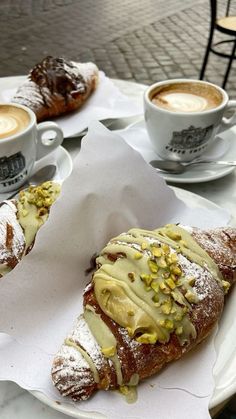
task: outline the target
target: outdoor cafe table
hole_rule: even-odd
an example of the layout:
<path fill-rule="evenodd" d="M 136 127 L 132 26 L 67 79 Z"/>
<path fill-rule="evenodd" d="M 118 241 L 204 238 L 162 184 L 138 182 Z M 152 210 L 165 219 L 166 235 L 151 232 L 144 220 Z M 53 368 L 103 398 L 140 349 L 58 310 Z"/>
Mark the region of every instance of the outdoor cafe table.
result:
<path fill-rule="evenodd" d="M 35 398 L 33 395 L 19 387 L 15 383 L 7 382 L 0 382 L 0 419 L 29 419 L 33 418 L 54 419 L 65 419 L 67 416 L 45 405 Z M 232 173 L 220 179 L 202 183 L 174 184 L 170 185 L 180 188 L 184 191 L 190 191 L 189 197 L 192 197 L 191 193 L 196 194 L 195 199 L 196 203 L 199 200 L 200 205 L 205 202 L 207 206 L 209 201 L 228 210 L 232 217 L 232 222 L 236 227 L 236 222 L 233 218 L 236 206 L 236 168 Z M 125 95 L 126 94 L 135 100 L 141 101 L 146 86 L 137 84 L 132 82 L 117 80 L 113 81 Z M 80 145 L 80 139 L 76 138 L 64 140 L 63 146 L 68 150 L 73 159 L 79 151 Z M 111 129 L 120 129 L 126 126 L 131 121 L 123 119 L 112 124 Z M 212 411 L 212 415 L 219 410 L 220 406 L 216 406 Z M 180 189 L 179 196 L 183 193 Z M 207 201 L 202 200 L 204 197 Z"/>

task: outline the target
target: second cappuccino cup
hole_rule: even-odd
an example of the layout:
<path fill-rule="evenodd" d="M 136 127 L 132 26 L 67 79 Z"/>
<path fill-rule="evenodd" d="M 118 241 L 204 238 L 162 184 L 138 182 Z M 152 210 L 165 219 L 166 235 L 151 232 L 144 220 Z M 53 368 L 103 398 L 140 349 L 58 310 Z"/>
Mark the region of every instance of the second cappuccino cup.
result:
<path fill-rule="evenodd" d="M 28 108 L 22 105 L 11 103 L 2 103 L 0 106 L 0 194 L 18 189 L 27 181 L 32 172 L 35 162 L 39 160 L 60 146 L 63 140 L 63 133 L 60 127 L 55 123 L 51 121 L 44 122 L 37 124 L 35 114 Z"/>
<path fill-rule="evenodd" d="M 147 130 L 154 149 L 159 156 L 164 159 L 183 161 L 190 161 L 201 156 L 204 152 L 212 143 L 217 134 L 229 128 L 235 124 L 236 116 L 236 112 L 229 119 L 224 116 L 228 109 L 236 109 L 236 101 L 230 101 L 225 90 L 211 83 L 203 81 L 188 79 L 174 79 L 160 82 L 154 84 L 149 87 L 144 94 L 144 113 Z"/>

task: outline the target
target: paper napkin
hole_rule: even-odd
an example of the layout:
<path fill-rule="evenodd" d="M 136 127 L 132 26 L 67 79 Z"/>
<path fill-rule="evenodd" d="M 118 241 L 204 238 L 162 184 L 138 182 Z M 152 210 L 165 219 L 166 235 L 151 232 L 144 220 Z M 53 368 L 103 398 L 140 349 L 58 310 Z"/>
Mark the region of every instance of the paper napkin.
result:
<path fill-rule="evenodd" d="M 89 132 L 83 140 L 81 150 L 74 163 L 74 168 L 70 177 L 64 182 L 61 196 L 52 208 L 49 219 L 44 227 L 39 231 L 34 248 L 15 269 L 0 281 L 1 304 L 0 309 L 0 331 L 4 333 L 0 347 L 0 379 L 16 381 L 24 388 L 40 390 L 52 400 L 59 400 L 62 404 L 70 401 L 62 399 L 51 384 L 50 371 L 52 360 L 77 316 L 82 312 L 82 292 L 89 279 L 84 273 L 90 264 L 90 257 L 102 248 L 111 237 L 136 226 L 152 229 L 169 222 L 175 222 L 202 227 L 213 227 L 226 224 L 230 217 L 225 210 L 208 211 L 200 208 L 192 209 L 176 198 L 174 191 L 166 185 L 163 179 L 145 162 L 141 156 L 128 145 L 117 135 L 110 132 L 98 122 L 93 122 L 89 127 Z M 130 405 L 116 392 L 99 392 L 89 400 L 76 405 L 76 412 L 96 412 L 87 417 L 97 418 L 99 413 L 110 419 L 172 418 L 179 419 L 184 417 L 199 418 L 209 418 L 208 405 L 213 389 L 212 369 L 216 359 L 212 337 L 196 350 L 181 360 L 168 367 L 160 374 L 140 384 L 137 403 Z"/>

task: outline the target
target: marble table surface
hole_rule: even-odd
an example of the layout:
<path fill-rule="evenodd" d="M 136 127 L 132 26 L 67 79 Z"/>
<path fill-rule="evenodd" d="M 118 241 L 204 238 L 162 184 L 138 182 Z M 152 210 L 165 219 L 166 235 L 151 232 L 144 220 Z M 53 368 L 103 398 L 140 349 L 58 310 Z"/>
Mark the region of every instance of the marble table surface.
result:
<path fill-rule="evenodd" d="M 11 382 L 0 382 L 0 419 L 29 419 L 33 418 L 42 419 L 63 419 L 70 417 L 54 410 L 45 405 L 28 392 Z M 174 185 L 199 195 L 228 210 L 233 215 L 235 215 L 236 191 L 236 168 L 232 173 L 218 180 L 196 184 L 188 184 Z M 128 95 L 136 97 L 140 100 L 145 87 L 141 85 L 138 87 L 133 83 L 117 81 L 117 85 Z M 68 140 L 65 140 L 63 144 L 73 157 L 78 153 L 80 141 L 76 138 Z M 121 128 L 127 124 L 127 121 L 121 121 L 118 126 L 112 128 Z"/>

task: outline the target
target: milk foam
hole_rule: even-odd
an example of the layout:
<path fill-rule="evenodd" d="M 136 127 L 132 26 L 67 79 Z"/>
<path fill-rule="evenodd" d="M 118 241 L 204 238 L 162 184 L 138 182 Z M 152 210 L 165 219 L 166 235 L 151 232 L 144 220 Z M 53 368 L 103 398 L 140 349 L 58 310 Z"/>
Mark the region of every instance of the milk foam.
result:
<path fill-rule="evenodd" d="M 176 111 L 189 112 L 196 112 L 206 110 L 208 107 L 208 101 L 203 97 L 188 93 L 170 93 L 162 96 L 162 97 L 166 102 L 166 106 L 171 109 Z"/>
<path fill-rule="evenodd" d="M 179 83 L 169 83 L 165 85 L 158 86 L 151 95 L 151 101 L 156 105 L 161 108 L 174 112 L 188 112 L 186 113 L 202 112 L 216 108 L 222 103 L 223 97 L 221 92 L 216 88 L 214 86 L 198 82 L 181 82 Z"/>
<path fill-rule="evenodd" d="M 4 105 L 0 107 L 0 139 L 4 139 L 21 132 L 26 129 L 30 122 L 30 119 L 28 113 L 24 110 L 20 108 L 12 106 Z"/>

